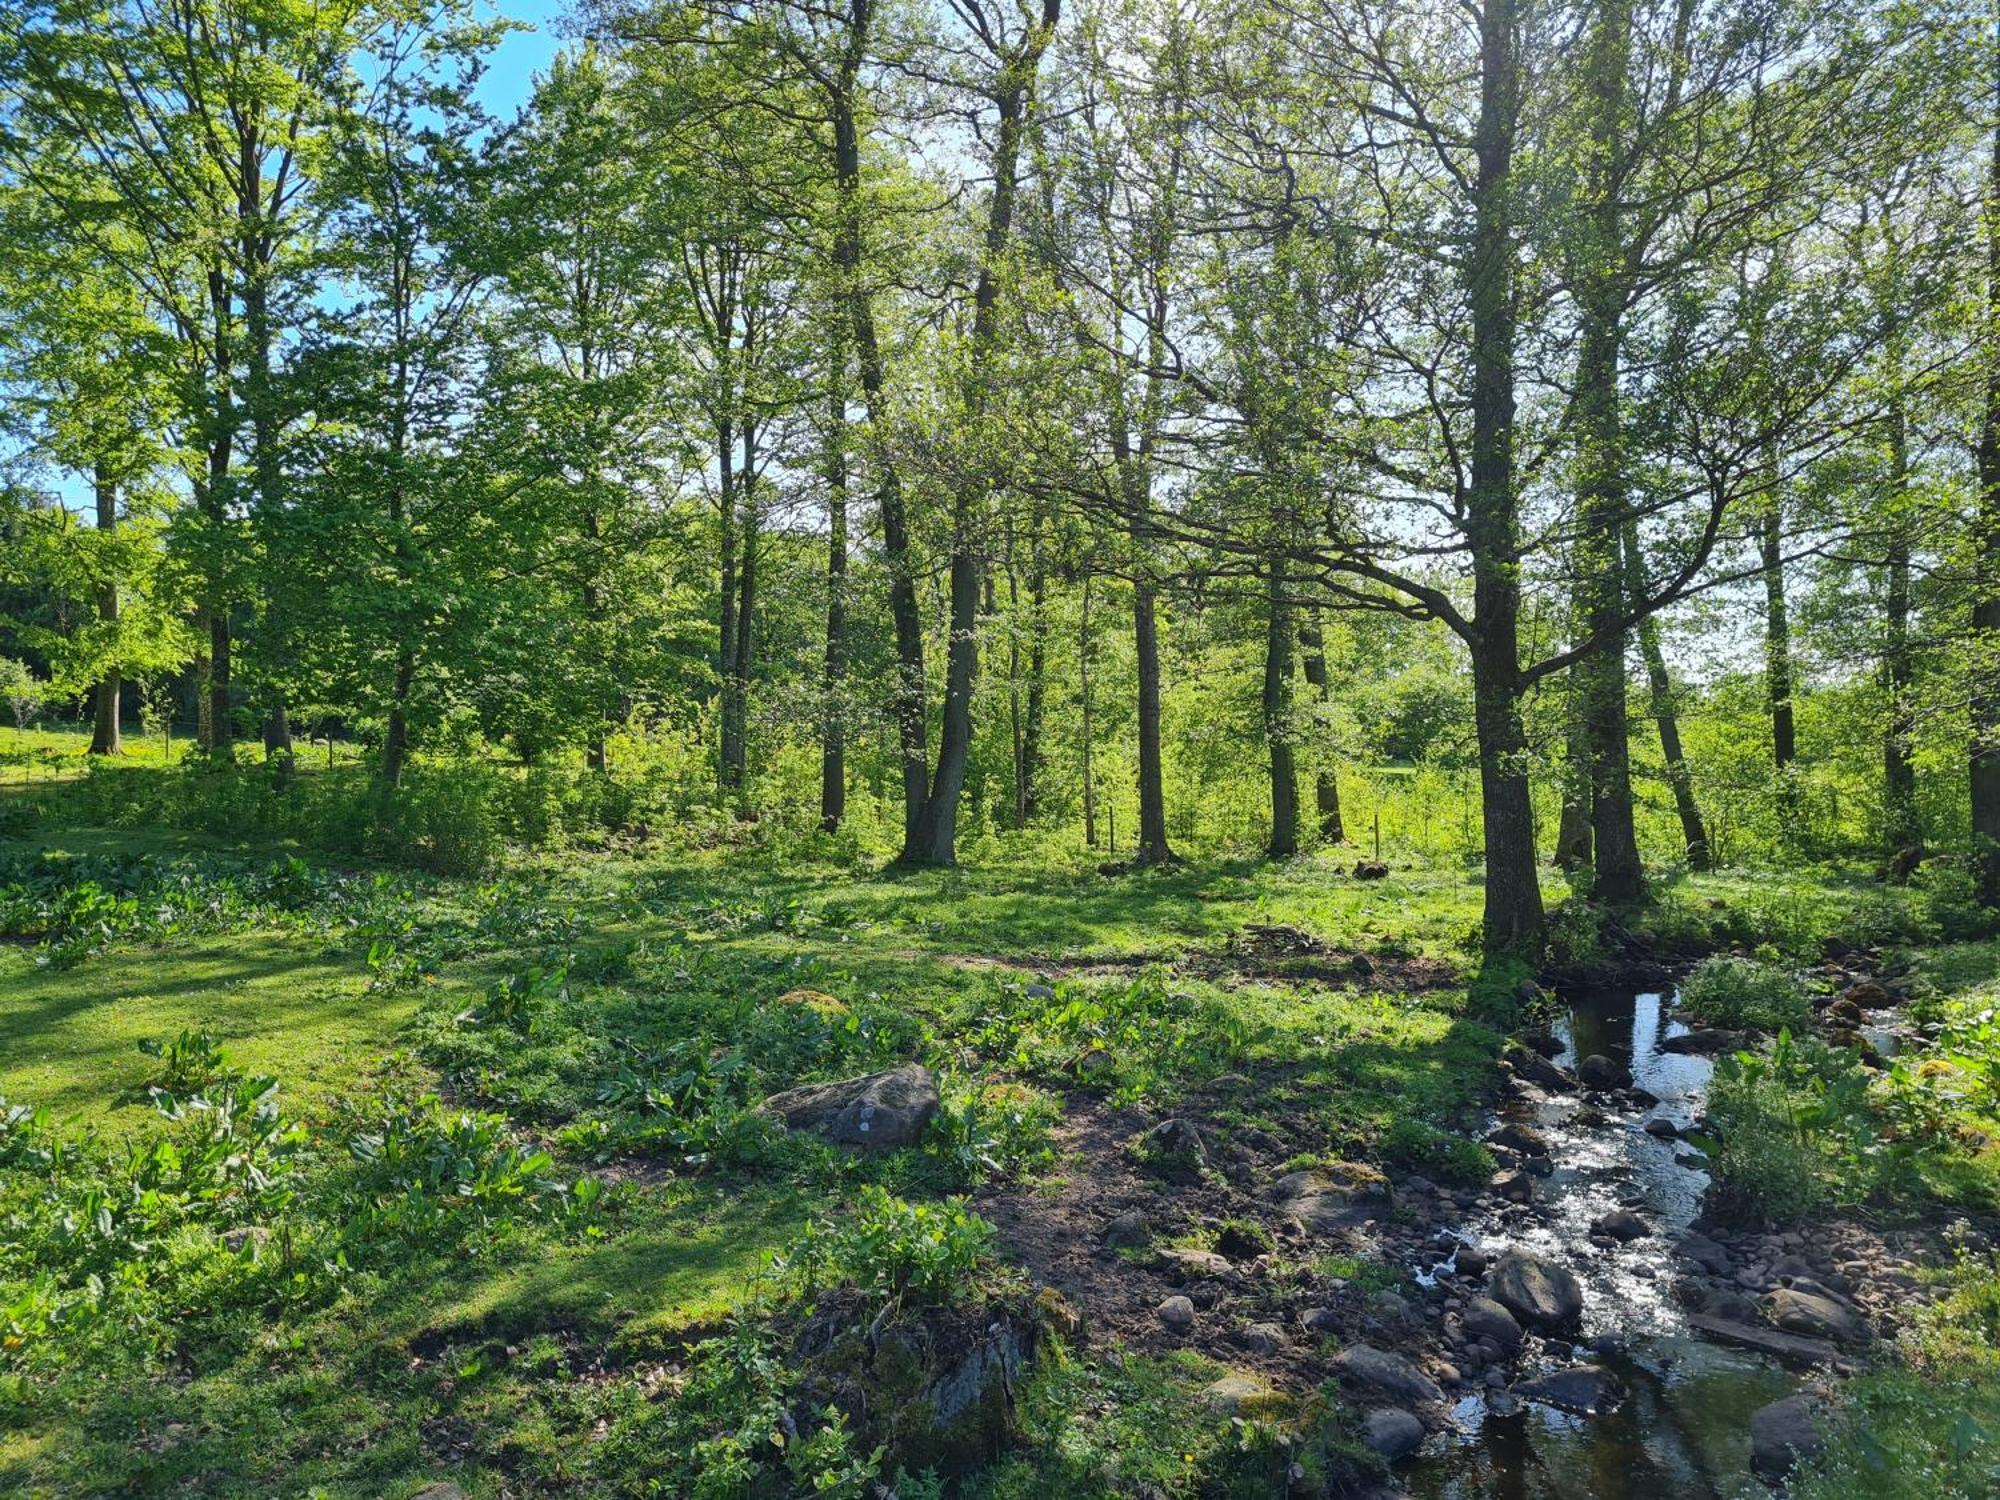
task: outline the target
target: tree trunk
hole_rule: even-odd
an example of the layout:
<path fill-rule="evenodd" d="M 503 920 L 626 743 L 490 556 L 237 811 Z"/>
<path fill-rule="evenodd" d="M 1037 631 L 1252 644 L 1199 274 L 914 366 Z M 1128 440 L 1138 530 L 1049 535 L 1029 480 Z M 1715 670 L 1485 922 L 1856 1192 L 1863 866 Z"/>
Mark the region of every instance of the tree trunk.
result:
<path fill-rule="evenodd" d="M 1268 577 L 1267 637 L 1261 706 L 1269 763 L 1271 819 L 1268 853 L 1271 858 L 1286 858 L 1298 853 L 1298 811 L 1297 776 L 1291 726 L 1291 683 L 1294 645 L 1291 607 L 1285 596 L 1286 570 L 1282 553 L 1271 558 Z"/>
<path fill-rule="evenodd" d="M 896 722 L 904 792 L 904 849 L 915 845 L 928 794 L 927 693 L 922 624 L 905 499 L 896 467 L 880 438 L 888 420 L 885 369 L 874 314 L 872 293 L 862 273 L 861 161 L 856 100 L 860 68 L 867 52 L 874 18 L 873 0 L 849 0 L 847 35 L 829 95 L 835 174 L 841 212 L 833 255 L 844 293 L 859 380 L 872 439 L 867 462 L 873 467 L 896 641 L 897 664 L 890 692 L 892 712 Z"/>
<path fill-rule="evenodd" d="M 1912 605 L 1910 540 L 1906 507 L 1908 475 L 1907 428 L 1900 397 L 1893 404 L 1889 419 L 1890 487 L 1885 556 L 1887 591 L 1882 669 L 1888 708 L 1883 744 L 1884 770 L 1885 852 L 1894 871 L 1912 870 L 1924 843 L 1917 800 L 1915 770 L 1911 752 L 1916 723 L 1913 698 L 1914 653 L 1908 624 Z"/>
<path fill-rule="evenodd" d="M 1565 738 L 1561 805 L 1552 864 L 1565 871 L 1587 868 L 1593 859 L 1589 726 L 1584 704 L 1585 690 L 1580 671 L 1573 666 L 1568 673 L 1565 694 Z"/>
<path fill-rule="evenodd" d="M 108 756 L 122 754 L 120 714 L 122 685 L 121 669 L 114 663 L 106 668 L 94 690 L 94 719 L 89 754 Z M 94 465 L 93 478 L 97 530 L 107 533 L 114 531 L 117 525 L 117 488 L 107 461 L 101 459 Z M 99 586 L 97 611 L 99 622 L 115 630 L 120 615 L 119 589 L 115 576 L 107 576 Z"/>
<path fill-rule="evenodd" d="M 1330 765 L 1321 764 L 1315 774 L 1315 806 L 1321 838 L 1328 843 L 1339 843 L 1345 838 L 1336 773 Z M 1307 682 L 1316 692 L 1323 709 L 1330 704 L 1330 680 L 1322 629 L 1316 617 L 1310 616 L 1299 627 L 1299 637 L 1304 653 L 1304 668 Z M 1327 752 L 1323 745 L 1320 753 L 1323 760 Z"/>
<path fill-rule="evenodd" d="M 738 658 L 736 635 L 738 625 L 736 536 L 737 532 L 734 427 L 730 421 L 719 422 L 717 443 L 720 532 L 719 542 L 720 602 L 718 668 L 721 695 L 720 720 L 719 784 L 725 792 L 738 788 L 743 762 L 738 694 L 734 675 Z"/>
<path fill-rule="evenodd" d="M 955 863 L 956 821 L 972 740 L 972 699 L 978 668 L 977 634 L 980 587 L 984 570 L 979 534 L 986 482 L 983 477 L 961 476 L 954 496 L 946 679 L 937 767 L 914 839 L 906 845 L 903 858 L 911 863 L 946 867 Z M 975 291 L 968 412 L 977 422 L 987 405 L 986 382 L 992 377 L 1002 261 L 1010 238 L 1018 183 L 1018 163 L 1032 97 L 1032 82 L 1060 13 L 1060 0 L 1043 0 L 1042 23 L 1026 32 L 1002 73 L 992 188 Z"/>
<path fill-rule="evenodd" d="M 1155 592 L 1151 582 L 1141 579 L 1134 583 L 1134 633 L 1137 676 L 1139 838 L 1134 860 L 1141 865 L 1165 865 L 1175 859 L 1168 838 L 1163 786 L 1161 715 L 1161 677 L 1157 630 Z"/>
<path fill-rule="evenodd" d="M 1627 256 L 1620 237 L 1618 186 L 1621 171 L 1631 18 L 1628 0 L 1600 0 L 1594 15 L 1590 40 L 1591 118 L 1587 148 L 1590 203 L 1576 292 L 1582 320 L 1576 394 L 1579 436 L 1578 543 L 1586 628 L 1599 645 L 1578 664 L 1589 753 L 1594 897 L 1611 905 L 1629 905 L 1643 897 L 1643 871 L 1637 846 L 1631 781 L 1624 620 L 1626 600 L 1620 553 L 1627 508 L 1618 374 L 1625 288 L 1621 270 Z"/>
<path fill-rule="evenodd" d="M 1660 640 L 1657 622 L 1651 615 L 1639 620 L 1637 633 L 1648 680 L 1650 709 L 1658 730 L 1667 777 L 1682 830 L 1684 854 L 1690 868 L 1701 872 L 1712 867 L 1712 854 L 1694 793 L 1691 772 L 1682 746 L 1671 681 Z M 1644 582 L 1636 524 L 1628 517 L 1623 528 L 1623 546 L 1628 596 L 1636 600 L 1644 595 Z"/>
<path fill-rule="evenodd" d="M 847 430 L 845 373 L 837 359 L 827 461 L 828 506 L 827 603 L 823 675 L 824 703 L 821 730 L 821 830 L 829 834 L 837 832 L 844 818 L 846 787 L 844 744 L 844 698 L 847 657 L 846 584 L 848 537 L 847 489 Z"/>
<path fill-rule="evenodd" d="M 1993 53 L 1995 110 L 1986 199 L 1987 254 L 1985 380 L 1978 460 L 1979 493 L 1973 563 L 1975 574 L 1972 622 L 1976 650 L 2000 652 L 2000 22 L 1996 22 L 1995 48 Z M 1971 705 L 1972 737 L 1968 767 L 1973 852 L 1983 904 L 2000 908 L 2000 675 L 1990 658 L 1983 664 L 1976 661 Z"/>
<path fill-rule="evenodd" d="M 1481 100 L 1474 141 L 1477 162 L 1471 242 L 1467 265 L 1472 351 L 1472 454 L 1467 506 L 1467 533 L 1473 573 L 1474 615 L 1471 652 L 1481 773 L 1486 873 L 1483 938 L 1486 953 L 1539 959 L 1546 938 L 1536 866 L 1526 738 L 1521 715 L 1519 646 L 1520 542 L 1513 456 L 1515 329 L 1511 162 L 1518 98 L 1515 0 L 1487 0 L 1481 12 Z"/>
<path fill-rule="evenodd" d="M 731 671 L 735 702 L 735 758 L 731 784 L 747 797 L 747 753 L 749 690 L 752 672 L 755 608 L 760 542 L 760 520 L 755 486 L 756 424 L 747 418 L 742 425 L 742 470 L 738 478 L 741 513 L 737 591 L 738 617 L 734 640 L 735 658 Z M 739 804 L 739 811 L 747 811 L 746 802 Z"/>
<path fill-rule="evenodd" d="M 1776 455 L 1767 453 L 1764 461 L 1765 491 L 1759 516 L 1759 548 L 1766 595 L 1766 623 L 1765 646 L 1767 703 L 1772 729 L 1773 762 L 1782 777 L 1797 756 L 1793 702 L 1793 675 L 1789 642 L 1789 626 L 1783 563 L 1783 512 Z"/>
<path fill-rule="evenodd" d="M 1091 615 L 1093 574 L 1086 569 L 1082 581 L 1078 652 L 1081 717 L 1081 766 L 1083 807 L 1086 843 L 1089 848 L 1097 847 L 1096 800 L 1093 760 L 1093 702 L 1090 672 L 1092 650 Z"/>
<path fill-rule="evenodd" d="M 1047 576 L 1038 536 L 1032 552 L 1029 598 L 1031 616 L 1026 712 L 1021 753 L 1021 792 L 1019 808 L 1021 827 L 1032 826 L 1039 812 L 1040 775 L 1044 754 L 1048 622 L 1046 602 Z"/>
<path fill-rule="evenodd" d="M 407 646 L 398 652 L 392 683 L 391 701 L 380 772 L 382 782 L 389 788 L 399 787 L 405 772 L 409 751 L 408 704 L 414 679 L 415 655 Z"/>

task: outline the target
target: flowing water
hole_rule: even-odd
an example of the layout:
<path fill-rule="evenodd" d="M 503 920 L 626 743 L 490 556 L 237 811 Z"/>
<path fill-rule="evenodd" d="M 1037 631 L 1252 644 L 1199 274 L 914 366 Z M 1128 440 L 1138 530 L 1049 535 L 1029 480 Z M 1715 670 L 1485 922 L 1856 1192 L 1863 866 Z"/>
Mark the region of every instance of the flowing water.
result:
<path fill-rule="evenodd" d="M 1572 1269 L 1583 1285 L 1585 1338 L 1616 1335 L 1624 1352 L 1607 1362 L 1627 1389 L 1624 1401 L 1611 1413 L 1583 1419 L 1532 1403 L 1488 1402 L 1484 1394 L 1468 1395 L 1453 1409 L 1455 1427 L 1433 1440 L 1411 1476 L 1411 1493 L 1423 1500 L 1736 1500 L 1769 1495 L 1749 1469 L 1748 1415 L 1791 1391 L 1797 1382 L 1784 1369 L 1757 1355 L 1704 1342 L 1689 1332 L 1670 1292 L 1673 1270 L 1668 1252 L 1697 1216 L 1709 1177 L 1688 1145 L 1647 1135 L 1640 1127 L 1657 1114 L 1685 1128 L 1702 1109 L 1713 1064 L 1708 1059 L 1660 1052 L 1660 1042 L 1687 1029 L 1668 1018 L 1669 995 L 1617 992 L 1577 995 L 1557 1033 L 1566 1048 L 1556 1061 L 1573 1069 L 1580 1058 L 1600 1053 L 1626 1063 L 1637 1085 L 1661 1101 L 1644 1110 L 1603 1106 L 1608 1122 L 1595 1128 L 1573 1122 L 1582 1100 L 1565 1094 L 1503 1113 L 1532 1125 L 1548 1139 L 1555 1171 L 1537 1182 L 1537 1212 L 1511 1220 L 1472 1218 L 1453 1227 L 1461 1239 L 1495 1252 L 1514 1245 Z M 1657 1231 L 1634 1244 L 1604 1250 L 1590 1243 L 1589 1224 L 1622 1205 L 1639 1211 Z M 1522 1359 L 1515 1380 L 1576 1361 L 1547 1353 Z"/>

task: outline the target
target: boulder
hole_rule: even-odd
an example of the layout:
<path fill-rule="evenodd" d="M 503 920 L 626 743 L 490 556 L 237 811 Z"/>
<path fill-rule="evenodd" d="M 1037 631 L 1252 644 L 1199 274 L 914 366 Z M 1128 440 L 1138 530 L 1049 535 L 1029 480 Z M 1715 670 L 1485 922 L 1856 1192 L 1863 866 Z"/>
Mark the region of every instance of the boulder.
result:
<path fill-rule="evenodd" d="M 1521 1346 L 1524 1336 L 1520 1324 L 1508 1309 L 1492 1298 L 1483 1296 L 1469 1299 L 1461 1315 L 1462 1324 L 1468 1336 L 1474 1339 L 1490 1339 L 1505 1352 L 1510 1354 Z"/>
<path fill-rule="evenodd" d="M 1256 1354 L 1268 1356 L 1280 1352 L 1287 1343 L 1286 1333 L 1279 1324 L 1268 1322 L 1259 1322 L 1248 1325 L 1239 1331 L 1237 1337 L 1242 1346 Z"/>
<path fill-rule="evenodd" d="M 1594 1054 L 1581 1060 L 1577 1069 L 1577 1077 L 1586 1087 L 1602 1090 L 1622 1089 L 1632 1083 L 1631 1071 L 1622 1064 L 1604 1054 Z"/>
<path fill-rule="evenodd" d="M 1310 1230 L 1325 1232 L 1351 1227 L 1383 1216 L 1390 1204 L 1386 1179 L 1368 1167 L 1341 1164 L 1323 1171 L 1298 1171 L 1285 1175 L 1270 1189 L 1273 1198 Z"/>
<path fill-rule="evenodd" d="M 1381 1407 L 1369 1411 L 1364 1418 L 1364 1444 L 1385 1462 L 1394 1463 L 1415 1453 L 1424 1440 L 1424 1429 L 1420 1420 L 1410 1412 L 1399 1408 Z"/>
<path fill-rule="evenodd" d="M 1518 1077 L 1543 1089 L 1558 1092 L 1574 1091 L 1577 1081 L 1561 1067 L 1528 1048 L 1516 1045 L 1508 1048 L 1502 1057 Z"/>
<path fill-rule="evenodd" d="M 1454 1263 L 1459 1273 L 1465 1276 L 1475 1278 L 1482 1276 L 1491 1260 L 1484 1248 L 1469 1244 L 1461 1244 L 1454 1253 Z"/>
<path fill-rule="evenodd" d="M 1141 1148 L 1144 1155 L 1154 1160 L 1169 1160 L 1193 1166 L 1205 1165 L 1207 1157 L 1206 1148 L 1199 1129 L 1189 1122 L 1176 1118 L 1169 1118 L 1152 1127 L 1142 1137 Z"/>
<path fill-rule="evenodd" d="M 1781 1288 L 1767 1294 L 1762 1302 L 1763 1315 L 1772 1325 L 1786 1333 L 1850 1344 L 1865 1342 L 1869 1336 L 1868 1326 L 1855 1310 L 1834 1299 L 1793 1288 Z"/>
<path fill-rule="evenodd" d="M 1687 1323 L 1691 1329 L 1717 1341 L 1771 1355 L 1785 1362 L 1804 1366 L 1832 1364 L 1838 1357 L 1838 1349 L 1826 1340 L 1791 1334 L 1766 1327 L 1703 1312 L 1688 1315 Z"/>
<path fill-rule="evenodd" d="M 1142 1245 L 1150 1238 L 1151 1230 L 1146 1216 L 1137 1209 L 1123 1211 L 1106 1223 L 1102 1238 L 1105 1245 L 1112 1248 L 1136 1247 Z"/>
<path fill-rule="evenodd" d="M 1193 1304 L 1189 1298 L 1183 1295 L 1173 1295 L 1159 1302 L 1156 1312 L 1160 1322 L 1172 1331 L 1185 1332 L 1194 1326 L 1196 1316 Z"/>
<path fill-rule="evenodd" d="M 1590 1227 L 1591 1233 L 1605 1235 L 1624 1244 L 1647 1236 L 1651 1231 L 1650 1226 L 1638 1214 L 1627 1208 L 1621 1208 L 1603 1216 L 1593 1222 Z"/>
<path fill-rule="evenodd" d="M 1574 1324 L 1583 1310 L 1582 1289 L 1576 1277 L 1566 1269 L 1520 1251 L 1508 1251 L 1493 1268 L 1488 1283 L 1488 1293 L 1526 1327 L 1538 1330 L 1557 1330 Z"/>
<path fill-rule="evenodd" d="M 1514 1388 L 1517 1395 L 1577 1415 L 1598 1415 L 1611 1409 L 1623 1395 L 1622 1387 L 1610 1370 L 1598 1365 L 1578 1365 L 1543 1374 L 1519 1384 Z"/>
<path fill-rule="evenodd" d="M 1345 1380 L 1411 1403 L 1435 1403 L 1442 1400 L 1442 1390 L 1407 1357 L 1363 1344 L 1344 1349 L 1334 1356 L 1332 1363 L 1336 1373 Z"/>
<path fill-rule="evenodd" d="M 1824 1448 L 1824 1440 L 1818 1429 L 1810 1402 L 1802 1395 L 1794 1395 L 1759 1408 L 1750 1418 L 1752 1465 L 1758 1474 L 1772 1481 L 1780 1480 L 1796 1463 L 1816 1457 Z"/>
<path fill-rule="evenodd" d="M 1205 1404 L 1217 1411 L 1230 1416 L 1248 1416 L 1268 1412 L 1284 1400 L 1268 1382 L 1253 1374 L 1230 1371 L 1203 1388 L 1202 1397 Z"/>
<path fill-rule="evenodd" d="M 1533 1202 L 1534 1192 L 1532 1177 L 1526 1172 L 1517 1170 L 1497 1174 L 1491 1184 L 1492 1190 L 1506 1201 L 1523 1204 Z"/>
<path fill-rule="evenodd" d="M 1547 1139 L 1530 1126 L 1517 1122 L 1509 1122 L 1486 1136 L 1486 1143 L 1524 1156 L 1545 1157 L 1551 1153 Z"/>
<path fill-rule="evenodd" d="M 1728 1251 L 1711 1237 L 1697 1232 L 1690 1232 L 1678 1241 L 1675 1248 L 1677 1253 L 1719 1276 L 1726 1276 L 1733 1273 L 1733 1266 Z"/>
<path fill-rule="evenodd" d="M 1647 1134 L 1657 1139 L 1668 1141 L 1679 1139 L 1680 1128 L 1670 1119 L 1656 1116 L 1645 1121 L 1641 1128 Z"/>
<path fill-rule="evenodd" d="M 769 1096 L 760 1107 L 760 1112 L 778 1118 L 789 1130 L 816 1133 L 837 1145 L 865 1148 L 892 1149 L 917 1144 L 940 1104 L 935 1080 L 928 1069 L 913 1064 L 840 1082 L 801 1086 Z"/>
<path fill-rule="evenodd" d="M 1220 1275 L 1230 1270 L 1231 1264 L 1223 1255 L 1190 1247 L 1163 1247 L 1158 1253 L 1162 1265 L 1178 1280 L 1190 1280 Z"/>
<path fill-rule="evenodd" d="M 1697 1028 L 1680 1035 L 1670 1036 L 1662 1040 L 1659 1045 L 1660 1053 L 1708 1056 L 1741 1050 L 1746 1044 L 1745 1034 L 1737 1031 L 1720 1028 Z"/>

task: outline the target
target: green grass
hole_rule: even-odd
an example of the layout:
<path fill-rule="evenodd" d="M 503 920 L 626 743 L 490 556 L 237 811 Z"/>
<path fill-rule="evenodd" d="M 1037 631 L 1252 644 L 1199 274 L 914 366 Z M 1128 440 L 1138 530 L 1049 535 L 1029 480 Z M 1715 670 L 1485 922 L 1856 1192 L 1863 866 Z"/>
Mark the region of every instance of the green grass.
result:
<path fill-rule="evenodd" d="M 451 1109 L 499 1109 L 522 1150 L 550 1149 L 565 1180 L 608 1163 L 626 1182 L 603 1213 L 580 1220 L 515 1217 L 313 1275 L 310 1295 L 220 1252 L 205 1226 L 182 1231 L 143 1270 L 161 1306 L 184 1308 L 187 1326 L 128 1341 L 76 1335 L 73 1369 L 0 1377 L 0 1492 L 60 1497 L 106 1494 L 401 1496 L 448 1477 L 471 1492 L 643 1493 L 669 1411 L 646 1385 L 700 1336 L 758 1327 L 764 1268 L 814 1221 L 844 1219 L 867 1184 L 922 1200 L 964 1187 L 964 1164 L 939 1147 L 863 1161 L 758 1129 L 748 1108 L 771 1089 L 916 1057 L 938 1069 L 953 1102 L 1001 1082 L 1051 1113 L 1079 1086 L 1162 1111 L 1196 1095 L 1212 1130 L 1288 1135 L 1303 1161 L 1384 1160 L 1449 1180 L 1479 1181 L 1489 1160 L 1466 1136 L 1500 1047 L 1513 978 L 1402 993 L 1388 977 L 1315 979 L 1277 960 L 1230 973 L 1228 941 L 1249 923 L 1296 926 L 1337 950 L 1469 967 L 1482 890 L 1459 866 L 1415 866 L 1377 883 L 1354 882 L 1337 854 L 1268 865 L 1230 861 L 1106 878 L 1084 856 L 995 839 L 989 862 L 949 872 L 885 872 L 869 863 L 745 852 L 511 856 L 499 880 L 386 875 L 370 902 L 144 941 L 124 938 L 61 968 L 24 943 L 0 946 L 0 1093 L 124 1143 L 152 1141 L 164 1127 L 140 1095 L 159 1066 L 137 1043 L 205 1029 L 244 1071 L 278 1076 L 285 1108 L 334 1145 L 360 1129 L 351 1111 L 442 1088 Z M 1098 1496 L 1108 1481 L 1174 1495 L 1265 1495 L 1282 1469 L 1267 1424 L 1231 1425 L 1198 1399 L 1218 1369 L 1194 1358 L 1081 1360 L 1048 1352 L 1022 1395 L 1028 1444 L 983 1474 L 970 1492 L 991 1499 Z M 1733 873 L 1672 886 L 1658 919 L 1709 938 L 1776 913 L 1789 950 L 1873 896 L 1843 884 L 1777 883 Z M 40 823 L 35 844 L 69 856 L 149 855 L 163 868 L 252 875 L 297 846 L 158 831 L 73 829 Z M 333 1244 L 323 1212 L 356 1167 L 337 1149 L 309 1157 L 294 1208 L 304 1244 Z M 1358 1473 L 1350 1413 L 1306 1395 L 1313 1460 Z M 2000 974 L 1993 944 L 1939 952 L 1933 972 L 1971 994 Z M 1037 1130 L 981 1143 L 1038 1171 L 1063 1171 Z M 1319 1267 L 1369 1287 L 1400 1282 L 1398 1268 L 1354 1257 Z M 771 1002 L 799 987 L 831 992 L 847 1008 L 833 1017 Z M 1110 1061 L 1080 1085 L 1076 1059 L 1096 1046 Z M 648 1089 L 682 1102 L 650 1114 L 632 1102 Z M 541 970 L 515 1011 L 506 983 Z"/>

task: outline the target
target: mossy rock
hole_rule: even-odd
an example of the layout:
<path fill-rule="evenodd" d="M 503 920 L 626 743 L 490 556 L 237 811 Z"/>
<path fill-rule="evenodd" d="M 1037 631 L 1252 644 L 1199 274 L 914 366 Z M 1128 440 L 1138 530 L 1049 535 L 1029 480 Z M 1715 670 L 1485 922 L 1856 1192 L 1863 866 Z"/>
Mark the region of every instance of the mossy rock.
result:
<path fill-rule="evenodd" d="M 843 1018 L 849 1014 L 849 1006 L 833 995 L 813 989 L 796 989 L 780 995 L 775 1002 L 779 1006 L 809 1010 L 827 1019 Z"/>

